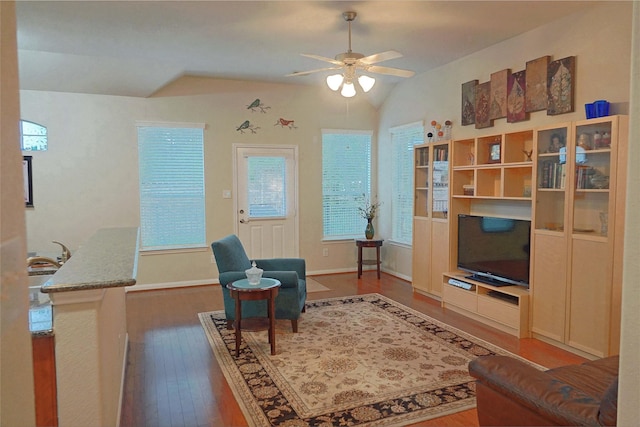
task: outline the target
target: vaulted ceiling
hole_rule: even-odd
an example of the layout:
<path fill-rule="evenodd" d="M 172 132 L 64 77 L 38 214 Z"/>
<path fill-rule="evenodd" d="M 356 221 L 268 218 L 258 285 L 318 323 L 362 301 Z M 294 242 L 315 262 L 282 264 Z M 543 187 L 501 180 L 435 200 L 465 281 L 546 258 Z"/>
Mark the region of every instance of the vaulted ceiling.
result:
<path fill-rule="evenodd" d="M 147 97 L 183 76 L 207 76 L 215 78 L 302 84 L 321 84 L 328 72 L 305 76 L 285 77 L 288 73 L 324 67 L 326 63 L 304 57 L 299 53 L 311 53 L 331 58 L 348 49 L 347 25 L 341 13 L 353 9 L 359 15 L 352 25 L 352 46 L 354 51 L 368 55 L 388 50 L 397 50 L 405 56 L 378 64 L 412 70 L 419 74 L 552 21 L 580 11 L 597 3 L 584 1 L 221 1 L 17 1 L 17 15 L 20 81 L 21 89 L 28 89 Z M 383 93 L 403 78 L 387 76 L 380 78 L 373 92 Z"/>

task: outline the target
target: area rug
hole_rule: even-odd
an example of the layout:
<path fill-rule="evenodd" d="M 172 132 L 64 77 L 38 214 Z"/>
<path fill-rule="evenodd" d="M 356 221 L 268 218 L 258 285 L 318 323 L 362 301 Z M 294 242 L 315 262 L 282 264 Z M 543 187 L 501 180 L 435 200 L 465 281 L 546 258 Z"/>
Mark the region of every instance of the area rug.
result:
<path fill-rule="evenodd" d="M 469 409 L 475 407 L 475 383 L 466 370 L 468 362 L 477 356 L 510 353 L 378 294 L 356 296 L 308 301 L 306 311 L 299 321 L 299 332 L 293 335 L 289 321 L 278 321 L 276 335 L 276 355 L 271 356 L 267 332 L 243 332 L 240 356 L 236 358 L 234 331 L 227 329 L 223 311 L 199 313 L 200 319 L 217 360 L 250 426 L 401 426 Z"/>
<path fill-rule="evenodd" d="M 330 289 L 312 278 L 307 276 L 306 281 L 307 289 L 307 293 L 312 293 L 316 292 L 329 291 Z"/>

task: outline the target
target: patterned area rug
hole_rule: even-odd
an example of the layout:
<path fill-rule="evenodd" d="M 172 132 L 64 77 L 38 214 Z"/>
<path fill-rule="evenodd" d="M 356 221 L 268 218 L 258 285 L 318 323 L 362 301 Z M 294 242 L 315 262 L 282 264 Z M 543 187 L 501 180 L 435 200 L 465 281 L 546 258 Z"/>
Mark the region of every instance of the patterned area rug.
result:
<path fill-rule="evenodd" d="M 308 301 L 306 311 L 299 321 L 299 332 L 293 335 L 289 321 L 278 321 L 276 336 L 276 355 L 271 356 L 267 332 L 243 332 L 240 357 L 236 358 L 234 331 L 227 329 L 223 311 L 198 314 L 216 357 L 250 426 L 402 426 L 475 407 L 475 384 L 467 370 L 468 362 L 479 355 L 510 354 L 495 346 L 438 321 L 378 294 L 369 294 L 358 296 Z"/>

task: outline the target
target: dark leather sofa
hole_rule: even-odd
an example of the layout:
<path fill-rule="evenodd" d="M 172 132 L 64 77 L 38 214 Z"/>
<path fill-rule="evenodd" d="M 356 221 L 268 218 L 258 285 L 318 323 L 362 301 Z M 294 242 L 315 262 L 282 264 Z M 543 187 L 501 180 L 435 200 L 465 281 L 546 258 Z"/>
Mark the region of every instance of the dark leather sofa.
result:
<path fill-rule="evenodd" d="M 610 357 L 577 365 L 565 366 L 545 371 L 541 371 L 517 359 L 506 356 L 486 356 L 475 359 L 469 363 L 469 372 L 476 380 L 478 418 L 480 426 L 615 426 L 617 418 L 618 356 Z"/>

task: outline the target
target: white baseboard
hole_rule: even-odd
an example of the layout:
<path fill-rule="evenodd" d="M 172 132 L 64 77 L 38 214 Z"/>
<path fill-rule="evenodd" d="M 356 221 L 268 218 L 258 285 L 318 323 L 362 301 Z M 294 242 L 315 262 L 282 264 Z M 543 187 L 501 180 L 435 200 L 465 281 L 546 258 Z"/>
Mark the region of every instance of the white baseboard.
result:
<path fill-rule="evenodd" d="M 380 270 L 383 271 L 386 273 L 398 278 L 402 279 L 411 283 L 412 282 L 412 278 L 411 276 L 407 276 L 396 272 L 388 271 L 384 269 Z"/>
<path fill-rule="evenodd" d="M 206 280 L 208 281 L 199 280 L 193 281 L 171 282 L 160 283 L 150 284 L 137 284 L 133 286 L 125 287 L 126 292 L 146 291 L 151 290 L 156 290 L 177 288 L 184 287 L 202 286 L 215 284 L 219 284 L 217 277 L 216 279 Z"/>
<path fill-rule="evenodd" d="M 346 268 L 342 269 L 338 269 L 320 270 L 308 271 L 305 273 L 309 276 L 319 275 L 332 274 L 339 274 L 343 273 L 356 272 L 357 270 L 358 269 L 350 268 Z"/>
<path fill-rule="evenodd" d="M 219 280 L 217 278 L 205 281 L 201 280 L 190 281 L 172 282 L 149 284 L 137 284 L 133 286 L 125 287 L 126 292 L 146 291 L 151 290 L 171 289 L 183 287 L 203 286 L 215 284 L 219 284 Z M 350 273 L 357 273 L 357 268 L 347 268 L 343 269 L 317 270 L 307 271 L 308 276 L 331 274 Z M 390 271 L 382 268 L 381 271 L 404 280 L 411 282 L 411 277 L 400 274 L 394 271 Z M 375 266 L 365 266 L 362 271 L 368 271 L 375 270 Z"/>
<path fill-rule="evenodd" d="M 120 426 L 124 394 L 124 390 L 126 375 L 126 370 L 129 346 L 128 332 L 125 335 L 125 346 L 123 354 L 121 381 L 119 395 L 119 403 L 117 412 L 116 427 Z"/>

